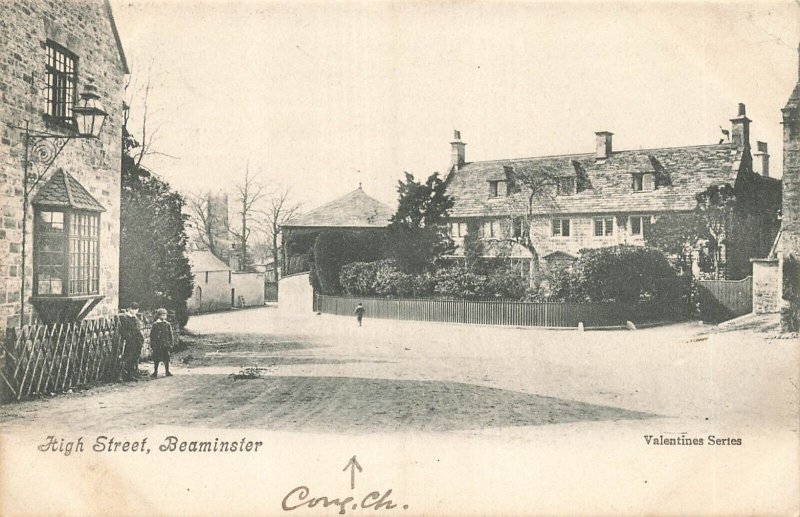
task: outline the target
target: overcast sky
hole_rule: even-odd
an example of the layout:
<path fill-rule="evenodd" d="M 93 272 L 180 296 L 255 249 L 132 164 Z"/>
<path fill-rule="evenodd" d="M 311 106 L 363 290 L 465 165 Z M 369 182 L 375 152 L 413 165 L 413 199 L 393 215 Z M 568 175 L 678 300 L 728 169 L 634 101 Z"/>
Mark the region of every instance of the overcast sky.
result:
<path fill-rule="evenodd" d="M 447 169 L 453 128 L 461 130 L 468 161 L 594 151 L 594 131 L 612 130 L 616 150 L 716 143 L 743 101 L 753 122 L 750 139 L 768 141 L 774 172 L 780 172 L 782 150 L 780 112 L 797 80 L 800 3 L 562 4 L 477 2 L 467 3 L 398 3 L 148 2 L 112 0 L 115 17 L 136 84 L 141 87 L 151 66 L 150 127 L 159 127 L 155 140 L 157 150 L 177 158 L 150 157 L 146 164 L 181 190 L 226 189 L 243 175 L 247 162 L 268 184 L 289 186 L 310 208 L 352 190 L 362 181 L 367 194 L 394 204 L 396 182 L 406 170 L 420 177 Z M 141 113 L 141 102 L 134 102 L 134 116 Z"/>

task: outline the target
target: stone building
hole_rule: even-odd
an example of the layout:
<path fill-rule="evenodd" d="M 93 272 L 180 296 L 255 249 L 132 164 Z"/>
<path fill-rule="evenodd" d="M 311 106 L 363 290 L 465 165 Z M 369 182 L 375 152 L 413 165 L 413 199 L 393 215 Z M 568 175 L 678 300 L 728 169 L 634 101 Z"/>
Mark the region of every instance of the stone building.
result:
<path fill-rule="evenodd" d="M 108 1 L 98 0 L 22 0 L 0 4 L 0 149 L 2 225 L 0 232 L 0 329 L 33 321 L 71 321 L 85 317 L 113 314 L 118 310 L 121 155 L 124 77 L 129 71 Z M 96 93 L 107 116 L 97 139 L 73 138 L 80 134 L 73 115 L 88 93 Z M 26 147 L 26 136 L 43 133 L 65 137 L 40 140 L 30 138 Z M 28 182 L 23 178 L 26 162 L 29 166 Z M 28 202 L 25 207 L 26 182 Z"/>
<path fill-rule="evenodd" d="M 531 251 L 516 242 L 528 233 L 543 265 L 561 269 L 575 259 L 580 250 L 622 244 L 643 245 L 653 222 L 661 216 L 671 214 L 690 214 L 696 206 L 696 196 L 712 185 L 732 185 L 738 199 L 764 199 L 766 203 L 752 203 L 775 219 L 780 205 L 780 181 L 769 177 L 768 148 L 766 142 L 758 142 L 755 167 L 750 140 L 751 120 L 747 117 L 744 104 L 740 104 L 737 116 L 731 119 L 730 137 L 715 144 L 640 150 L 617 150 L 612 145 L 612 133 L 605 131 L 594 133 L 594 153 L 470 162 L 466 161 L 465 144 L 457 130 L 451 146 L 451 168 L 447 177 L 447 191 L 454 199 L 454 208 L 450 210 L 451 236 L 458 246 L 457 254 L 463 253 L 463 241 L 469 227 L 480 232 L 488 256 L 496 255 L 498 249 L 513 261 L 531 261 Z M 749 269 L 751 250 L 724 248 L 725 259 Z M 536 196 L 529 208 L 529 191 L 522 179 L 542 177 L 542 194 Z M 755 246 L 765 254 L 774 239 L 774 235 L 754 236 Z"/>
<path fill-rule="evenodd" d="M 766 257 L 752 260 L 754 269 L 753 300 L 754 312 L 759 313 L 777 312 L 781 307 L 783 298 L 791 298 L 791 294 L 783 291 L 788 282 L 784 283 L 785 263 L 789 255 L 800 256 L 800 56 L 798 62 L 798 76 L 797 83 L 782 111 L 783 137 L 784 150 L 783 154 L 782 201 L 782 212 L 781 229 L 772 249 Z M 800 285 L 800 279 L 795 278 L 794 282 Z M 797 52 L 800 54 L 800 45 Z"/>
<path fill-rule="evenodd" d="M 798 81 L 786 105 L 782 110 L 784 135 L 783 174 L 782 229 L 781 234 L 780 250 L 785 253 L 800 253 L 800 64 L 798 70 Z M 800 53 L 800 46 L 797 51 Z"/>

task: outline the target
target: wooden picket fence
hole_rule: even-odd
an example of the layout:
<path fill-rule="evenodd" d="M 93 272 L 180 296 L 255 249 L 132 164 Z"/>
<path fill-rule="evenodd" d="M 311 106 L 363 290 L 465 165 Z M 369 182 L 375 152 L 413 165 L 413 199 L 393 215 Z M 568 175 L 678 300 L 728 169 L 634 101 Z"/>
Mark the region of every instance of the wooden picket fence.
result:
<path fill-rule="evenodd" d="M 314 300 L 314 310 L 323 313 L 352 316 L 357 303 L 363 303 L 366 318 L 463 323 L 470 324 L 575 328 L 581 323 L 587 328 L 613 327 L 626 324 L 628 320 L 637 324 L 679 320 L 687 317 L 687 308 L 679 305 L 667 305 L 651 302 L 629 304 L 617 303 L 566 303 L 548 302 L 544 303 L 509 301 L 479 301 L 448 299 L 391 299 L 332 296 L 316 294 Z"/>
<path fill-rule="evenodd" d="M 79 388 L 118 381 L 123 367 L 124 340 L 120 339 L 119 324 L 116 317 L 69 323 L 45 325 L 33 325 L 7 329 L 0 353 L 0 401 L 17 401 L 52 393 L 62 393 L 75 388 Z M 141 353 L 141 359 L 149 358 L 152 352 L 149 343 L 149 337 L 152 320 L 150 315 L 142 314 L 142 332 L 145 338 Z M 175 337 L 180 329 L 174 326 Z"/>
<path fill-rule="evenodd" d="M 97 319 L 74 323 L 27 326 L 7 329 L 6 339 L 3 345 L 5 356 L 5 364 L 0 376 L 5 388 L 10 391 L 12 400 L 20 400 L 48 393 L 64 392 L 70 389 L 118 380 L 122 366 L 122 352 L 116 319 Z"/>

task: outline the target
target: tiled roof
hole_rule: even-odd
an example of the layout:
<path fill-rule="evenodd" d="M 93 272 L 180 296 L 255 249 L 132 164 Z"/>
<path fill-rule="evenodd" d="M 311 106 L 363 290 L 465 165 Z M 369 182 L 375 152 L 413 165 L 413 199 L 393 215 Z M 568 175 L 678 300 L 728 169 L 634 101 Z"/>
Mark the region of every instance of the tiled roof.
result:
<path fill-rule="evenodd" d="M 379 228 L 387 226 L 394 212 L 389 206 L 369 196 L 359 188 L 337 199 L 304 214 L 298 215 L 285 223 L 283 227 L 346 227 L 350 228 L 367 227 Z"/>
<path fill-rule="evenodd" d="M 51 176 L 47 183 L 39 189 L 31 202 L 35 205 L 51 207 L 60 207 L 104 212 L 105 208 L 73 177 L 69 173 L 65 172 L 61 169 L 57 169 Z"/>
<path fill-rule="evenodd" d="M 527 196 L 525 190 L 509 196 L 490 198 L 488 181 L 496 179 L 506 166 L 512 166 L 516 174 L 534 174 L 539 170 L 558 176 L 576 176 L 576 162 L 584 170 L 592 187 L 574 195 L 554 196 L 534 201 L 534 214 L 620 212 L 651 212 L 694 209 L 696 202 L 695 195 L 713 184 L 735 183 L 743 154 L 734 144 L 725 144 L 613 152 L 607 159 L 597 161 L 593 153 L 586 154 L 551 156 L 466 163 L 460 170 L 454 170 L 448 178 L 447 192 L 454 197 L 455 205 L 450 211 L 450 217 L 460 217 L 523 214 L 527 212 Z M 671 186 L 660 185 L 656 190 L 637 192 L 632 191 L 632 172 L 650 173 L 669 178 Z"/>
<path fill-rule="evenodd" d="M 188 255 L 192 273 L 196 273 L 209 271 L 229 271 L 230 267 L 217 257 L 210 251 L 205 250 L 191 250 Z"/>

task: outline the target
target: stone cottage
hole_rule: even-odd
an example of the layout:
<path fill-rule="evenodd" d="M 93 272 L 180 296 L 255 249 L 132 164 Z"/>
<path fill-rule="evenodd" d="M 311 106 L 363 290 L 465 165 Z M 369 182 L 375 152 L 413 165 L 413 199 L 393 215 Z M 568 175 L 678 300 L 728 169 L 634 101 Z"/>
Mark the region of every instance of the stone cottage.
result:
<path fill-rule="evenodd" d="M 454 206 L 450 213 L 451 235 L 462 254 L 464 238 L 470 226 L 480 232 L 488 256 L 492 256 L 494 243 L 506 243 L 503 253 L 513 261 L 530 261 L 532 256 L 527 248 L 515 243 L 529 232 L 530 239 L 544 265 L 561 269 L 575 259 L 580 250 L 621 244 L 642 245 L 654 221 L 665 214 L 690 214 L 696 205 L 696 195 L 710 186 L 729 184 L 734 187 L 738 199 L 760 192 L 770 201 L 759 208 L 777 215 L 780 204 L 780 181 L 769 177 L 769 157 L 767 143 L 758 141 L 755 154 L 751 152 L 750 133 L 751 120 L 747 117 L 745 105 L 740 103 L 737 116 L 731 119 L 730 138 L 711 145 L 635 150 L 614 149 L 611 131 L 595 132 L 593 153 L 470 162 L 466 160 L 465 145 L 458 130 L 451 145 L 451 166 L 447 178 L 447 191 L 454 199 Z M 530 197 L 522 178 L 548 177 L 529 207 Z M 740 259 L 747 267 L 752 256 L 734 257 L 739 250 L 729 249 L 728 259 Z M 765 236 L 762 248 L 768 249 L 774 236 Z"/>
<path fill-rule="evenodd" d="M 120 194 L 124 77 L 129 72 L 108 0 L 63 1 L 23 0 L 0 3 L 0 119 L 2 123 L 0 147 L 2 225 L 0 235 L 0 329 L 28 322 L 74 321 L 85 317 L 115 314 L 118 308 Z M 87 108 L 107 114 L 101 127 L 84 127 L 77 115 L 87 113 Z M 83 137 L 95 133 L 97 138 Z"/>
<path fill-rule="evenodd" d="M 192 296 L 187 300 L 187 306 L 190 313 L 197 313 L 223 310 L 235 307 L 260 306 L 264 304 L 264 298 L 265 272 L 258 272 L 236 271 L 207 249 L 194 248 L 188 254 L 189 260 L 194 281 L 194 288 Z"/>

